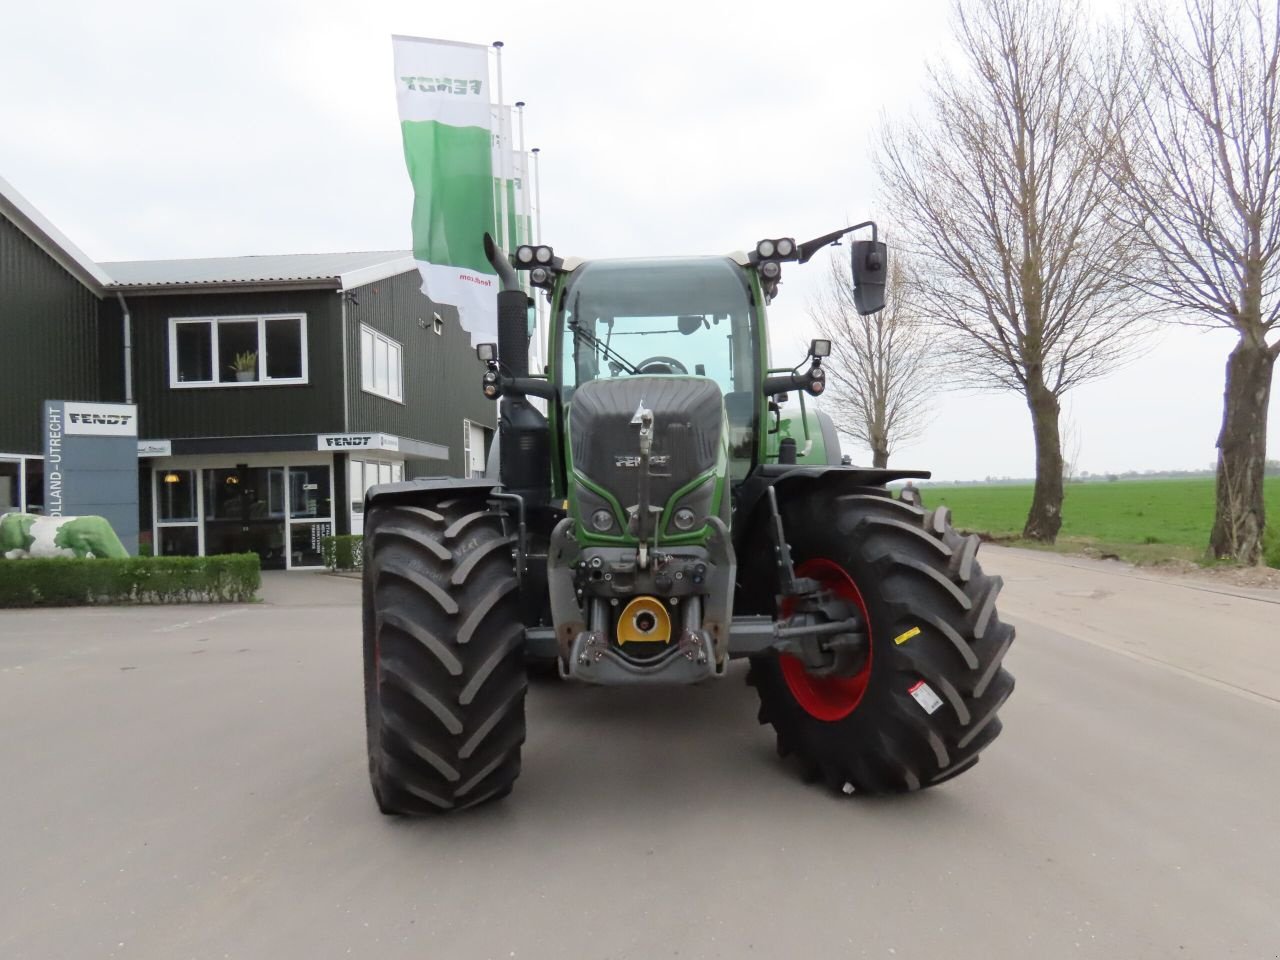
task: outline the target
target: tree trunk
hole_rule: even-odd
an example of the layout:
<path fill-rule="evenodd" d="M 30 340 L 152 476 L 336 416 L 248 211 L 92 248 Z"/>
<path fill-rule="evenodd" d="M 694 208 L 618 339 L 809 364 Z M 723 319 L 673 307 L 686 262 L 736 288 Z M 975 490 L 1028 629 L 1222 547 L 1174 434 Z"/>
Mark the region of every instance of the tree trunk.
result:
<path fill-rule="evenodd" d="M 1221 559 L 1231 559 L 1244 564 L 1255 565 L 1261 561 L 1261 543 L 1265 520 L 1263 482 L 1265 468 L 1267 415 L 1272 376 L 1276 355 L 1254 337 L 1244 334 L 1227 361 L 1222 427 L 1217 442 L 1218 452 L 1215 518 L 1209 545 L 1210 556 Z"/>
<path fill-rule="evenodd" d="M 1063 499 L 1063 464 L 1059 428 L 1060 405 L 1056 396 L 1042 384 L 1028 385 L 1027 400 L 1032 417 L 1036 452 L 1036 475 L 1033 502 L 1023 530 L 1023 538 L 1050 543 L 1054 542 L 1061 527 L 1061 514 Z"/>
<path fill-rule="evenodd" d="M 883 447 L 876 447 L 872 449 L 873 457 L 873 468 L 884 468 L 888 466 L 889 454 L 887 449 Z"/>

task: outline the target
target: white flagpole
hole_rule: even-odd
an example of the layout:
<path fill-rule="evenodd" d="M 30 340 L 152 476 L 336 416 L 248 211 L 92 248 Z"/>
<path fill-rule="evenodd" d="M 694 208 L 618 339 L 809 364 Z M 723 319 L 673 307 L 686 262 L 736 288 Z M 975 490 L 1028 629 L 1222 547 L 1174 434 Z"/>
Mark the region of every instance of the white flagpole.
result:
<path fill-rule="evenodd" d="M 503 41 L 495 41 L 492 45 L 497 55 L 496 75 L 497 79 L 499 152 L 500 165 L 499 176 L 501 223 L 501 235 L 497 246 L 505 250 L 509 244 L 510 226 L 507 189 L 509 154 L 509 141 L 505 121 L 505 102 L 503 97 L 502 58 Z"/>
<path fill-rule="evenodd" d="M 528 173 L 527 167 L 528 159 L 525 149 L 524 118 L 524 109 L 526 105 L 524 101 L 516 101 L 514 105 L 517 113 L 518 121 L 518 141 L 517 148 L 518 154 L 521 158 L 526 178 Z M 525 222 L 528 212 L 525 208 L 516 212 L 518 219 L 517 235 L 520 243 L 529 243 L 528 231 Z M 522 182 L 521 187 L 522 207 L 527 207 L 529 203 L 528 197 L 529 183 Z"/>
<path fill-rule="evenodd" d="M 531 151 L 533 159 L 534 201 L 535 221 L 535 243 L 542 244 L 541 218 L 540 183 L 539 160 L 540 148 L 534 147 Z"/>
<path fill-rule="evenodd" d="M 533 199 L 534 221 L 532 225 L 534 233 L 534 244 L 542 244 L 540 185 L 540 168 L 539 163 L 540 147 L 533 147 L 530 152 L 533 160 Z M 543 297 L 536 297 L 538 323 L 539 329 L 538 335 L 541 342 L 548 343 L 549 327 L 550 319 L 543 314 Z"/>

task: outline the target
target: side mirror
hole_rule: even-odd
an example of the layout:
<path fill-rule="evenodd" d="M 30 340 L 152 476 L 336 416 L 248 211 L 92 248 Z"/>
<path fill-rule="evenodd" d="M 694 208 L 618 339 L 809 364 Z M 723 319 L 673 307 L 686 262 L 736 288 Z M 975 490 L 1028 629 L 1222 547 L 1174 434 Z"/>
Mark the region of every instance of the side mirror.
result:
<path fill-rule="evenodd" d="M 691 335 L 702 329 L 706 323 L 704 315 L 682 315 L 677 318 L 679 332 L 684 335 Z"/>
<path fill-rule="evenodd" d="M 876 313 L 884 308 L 888 256 L 886 243 L 879 241 L 855 241 L 850 243 L 855 304 L 858 313 L 863 316 Z"/>

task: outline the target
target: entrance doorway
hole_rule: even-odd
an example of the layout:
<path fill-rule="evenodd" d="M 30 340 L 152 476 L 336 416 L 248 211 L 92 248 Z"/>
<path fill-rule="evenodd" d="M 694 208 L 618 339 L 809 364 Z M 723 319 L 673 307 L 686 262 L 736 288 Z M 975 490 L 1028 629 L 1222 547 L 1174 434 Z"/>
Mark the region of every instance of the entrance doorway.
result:
<path fill-rule="evenodd" d="M 153 470 L 156 538 L 156 552 L 163 555 L 207 555 L 248 552 L 257 553 L 263 570 L 320 567 L 323 563 L 321 541 L 333 530 L 332 473 L 330 464 L 287 466 L 240 466 L 158 467 Z"/>

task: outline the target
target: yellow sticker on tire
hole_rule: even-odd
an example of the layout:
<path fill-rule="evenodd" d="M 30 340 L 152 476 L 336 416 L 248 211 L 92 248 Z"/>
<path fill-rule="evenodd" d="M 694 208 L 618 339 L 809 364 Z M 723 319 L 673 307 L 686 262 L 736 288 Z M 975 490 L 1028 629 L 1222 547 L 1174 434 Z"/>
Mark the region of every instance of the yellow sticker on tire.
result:
<path fill-rule="evenodd" d="M 922 632 L 918 626 L 910 629 L 901 634 L 894 639 L 895 645 L 901 645 Z"/>

